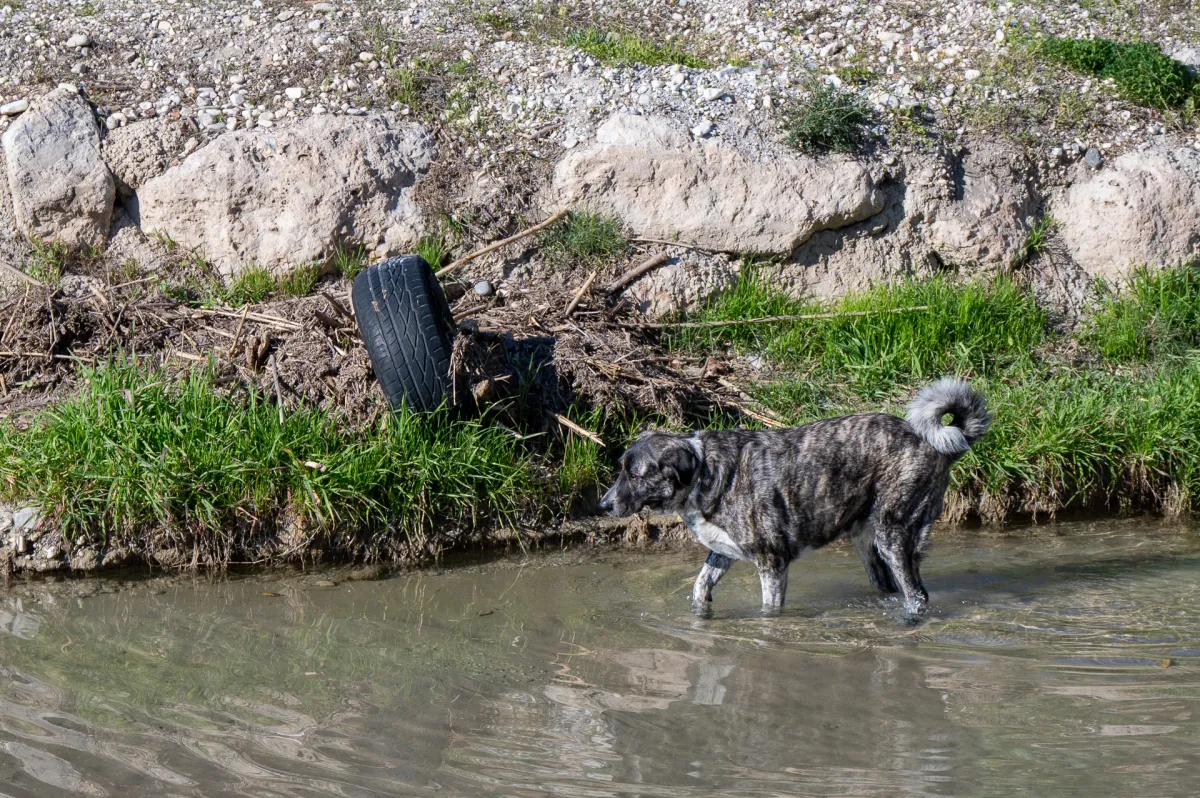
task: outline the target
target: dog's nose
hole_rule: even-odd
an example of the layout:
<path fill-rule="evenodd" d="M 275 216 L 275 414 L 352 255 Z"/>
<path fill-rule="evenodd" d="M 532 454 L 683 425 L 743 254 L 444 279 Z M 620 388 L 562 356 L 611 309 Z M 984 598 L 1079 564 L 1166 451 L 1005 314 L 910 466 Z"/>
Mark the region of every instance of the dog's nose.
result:
<path fill-rule="evenodd" d="M 610 488 L 601 498 L 599 503 L 600 509 L 606 512 L 612 512 L 614 508 L 613 493 L 614 491 Z"/>

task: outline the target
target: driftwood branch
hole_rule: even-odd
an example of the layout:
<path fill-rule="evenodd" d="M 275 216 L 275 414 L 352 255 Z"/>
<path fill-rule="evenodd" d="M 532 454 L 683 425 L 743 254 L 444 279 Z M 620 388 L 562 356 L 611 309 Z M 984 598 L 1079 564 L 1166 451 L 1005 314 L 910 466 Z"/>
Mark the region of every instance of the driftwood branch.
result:
<path fill-rule="evenodd" d="M 598 271 L 593 270 L 586 280 L 577 291 L 565 309 L 565 315 L 568 319 L 572 315 L 597 276 Z"/>
<path fill-rule="evenodd" d="M 708 248 L 676 241 L 650 238 L 634 238 L 630 240 L 635 243 L 648 243 L 665 245 L 705 252 L 713 252 L 714 250 Z"/>
<path fill-rule="evenodd" d="M 558 222 L 567 216 L 568 211 L 564 210 L 553 215 L 546 220 L 509 237 L 494 243 L 456 260 L 437 272 L 436 276 L 440 278 L 454 271 L 468 262 L 528 236 Z"/>
<path fill-rule="evenodd" d="M 599 435 L 584 428 L 573 422 L 564 415 L 556 413 L 554 417 L 561 425 L 574 432 L 594 442 L 601 447 L 606 446 Z"/>
<path fill-rule="evenodd" d="M 715 328 L 741 325 L 824 319 L 859 317 L 895 313 L 923 311 L 931 309 L 931 306 L 914 306 L 909 307 L 875 310 L 786 315 L 741 319 L 699 322 L 622 323 L 618 326 L 633 329 Z"/>
<path fill-rule="evenodd" d="M 610 284 L 606 290 L 608 294 L 616 293 L 648 272 L 668 261 L 671 257 L 664 252 L 647 260 L 623 274 Z"/>

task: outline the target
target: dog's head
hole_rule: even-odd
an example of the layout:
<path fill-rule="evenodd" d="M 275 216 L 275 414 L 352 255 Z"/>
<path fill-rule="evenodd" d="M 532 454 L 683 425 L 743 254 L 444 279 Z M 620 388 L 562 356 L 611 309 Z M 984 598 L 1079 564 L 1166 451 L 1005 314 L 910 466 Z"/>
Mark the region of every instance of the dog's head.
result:
<path fill-rule="evenodd" d="M 644 509 L 661 512 L 677 510 L 688 494 L 699 465 L 699 458 L 688 439 L 681 436 L 657 432 L 644 433 L 622 456 L 618 478 L 600 501 L 601 508 L 618 517 L 632 514 Z"/>

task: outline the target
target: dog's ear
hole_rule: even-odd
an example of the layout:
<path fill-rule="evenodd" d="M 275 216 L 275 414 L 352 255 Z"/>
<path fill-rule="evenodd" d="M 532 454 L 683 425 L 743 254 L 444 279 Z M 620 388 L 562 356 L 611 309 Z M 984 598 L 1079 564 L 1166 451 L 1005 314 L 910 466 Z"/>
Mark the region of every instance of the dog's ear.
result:
<path fill-rule="evenodd" d="M 681 442 L 677 445 L 672 447 L 664 453 L 659 462 L 660 471 L 677 485 L 681 487 L 691 484 L 699 465 L 698 457 L 692 447 L 685 442 Z"/>

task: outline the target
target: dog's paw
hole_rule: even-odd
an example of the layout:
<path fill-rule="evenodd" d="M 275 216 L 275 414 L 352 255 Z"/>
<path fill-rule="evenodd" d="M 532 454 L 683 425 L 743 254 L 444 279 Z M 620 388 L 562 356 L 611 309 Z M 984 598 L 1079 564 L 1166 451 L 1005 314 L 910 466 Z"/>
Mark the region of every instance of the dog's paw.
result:
<path fill-rule="evenodd" d="M 702 619 L 711 619 L 713 614 L 711 601 L 706 601 L 702 602 L 693 600 L 691 604 L 693 614 Z"/>

